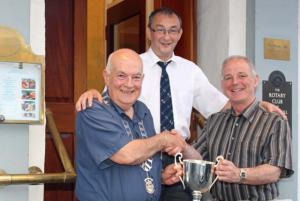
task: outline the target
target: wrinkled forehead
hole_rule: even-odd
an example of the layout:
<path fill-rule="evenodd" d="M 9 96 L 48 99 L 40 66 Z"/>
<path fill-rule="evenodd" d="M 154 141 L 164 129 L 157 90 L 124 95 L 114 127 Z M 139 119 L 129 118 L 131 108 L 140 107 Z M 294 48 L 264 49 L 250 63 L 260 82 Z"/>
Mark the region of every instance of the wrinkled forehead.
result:
<path fill-rule="evenodd" d="M 136 58 L 128 58 L 122 59 L 122 58 L 114 60 L 113 59 L 112 66 L 112 72 L 116 72 L 128 74 L 142 74 L 143 72 L 143 65 L 141 59 L 138 57 L 134 57 Z"/>

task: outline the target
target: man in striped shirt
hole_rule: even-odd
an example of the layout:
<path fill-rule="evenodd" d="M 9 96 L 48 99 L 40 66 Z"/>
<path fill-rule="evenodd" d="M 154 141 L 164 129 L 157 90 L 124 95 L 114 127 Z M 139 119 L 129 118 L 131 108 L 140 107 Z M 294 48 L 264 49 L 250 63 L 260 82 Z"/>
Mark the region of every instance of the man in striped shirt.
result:
<path fill-rule="evenodd" d="M 289 126 L 287 121 L 277 114 L 268 112 L 260 106 L 259 102 L 254 95 L 259 82 L 259 78 L 252 64 L 248 58 L 241 56 L 232 56 L 223 61 L 222 72 L 222 85 L 225 95 L 229 98 L 231 105 L 231 109 L 213 114 L 208 119 L 202 134 L 193 148 L 188 146 L 183 154 L 185 158 L 202 158 L 209 161 L 215 161 L 217 156 L 222 155 L 224 158 L 215 169 L 215 173 L 219 178 L 218 182 L 212 187 L 212 195 L 217 200 L 231 201 L 242 200 L 259 200 L 259 201 L 276 199 L 279 194 L 277 183 L 280 178 L 291 176 L 294 172 L 292 168 L 291 143 L 291 135 Z"/>

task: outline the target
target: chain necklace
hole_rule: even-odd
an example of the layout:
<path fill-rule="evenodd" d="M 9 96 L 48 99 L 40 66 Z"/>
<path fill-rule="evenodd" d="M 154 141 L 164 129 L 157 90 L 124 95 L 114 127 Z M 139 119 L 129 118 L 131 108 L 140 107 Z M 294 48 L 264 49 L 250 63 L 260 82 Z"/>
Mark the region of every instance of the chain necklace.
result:
<path fill-rule="evenodd" d="M 155 191 L 155 187 L 153 178 L 149 175 L 150 170 L 152 169 L 153 159 L 154 158 L 150 157 L 140 165 L 140 166 L 146 174 L 146 178 L 144 180 L 145 184 L 145 188 L 148 194 L 153 195 Z M 143 122 L 143 120 L 140 120 L 138 123 L 140 133 L 142 137 L 142 139 L 144 139 L 148 138 Z M 131 140 L 133 140 L 133 134 L 130 128 L 128 121 L 122 118 L 122 122 L 125 128 L 127 135 L 131 137 Z M 103 101 L 106 105 L 111 106 L 110 102 L 110 98 L 107 94 L 103 97 Z"/>

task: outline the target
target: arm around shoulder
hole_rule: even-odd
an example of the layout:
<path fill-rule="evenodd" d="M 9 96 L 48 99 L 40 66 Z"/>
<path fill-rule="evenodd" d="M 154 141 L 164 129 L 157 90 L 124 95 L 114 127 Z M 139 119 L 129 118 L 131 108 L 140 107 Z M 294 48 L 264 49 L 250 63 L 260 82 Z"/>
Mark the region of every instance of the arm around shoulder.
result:
<path fill-rule="evenodd" d="M 100 101 L 98 102 L 102 102 L 102 97 L 100 93 L 100 92 L 95 89 L 91 89 L 81 94 L 81 95 L 77 101 L 76 104 L 76 111 L 78 112 L 84 110 L 88 107 L 91 107 L 92 105 L 93 98 L 96 98 Z"/>

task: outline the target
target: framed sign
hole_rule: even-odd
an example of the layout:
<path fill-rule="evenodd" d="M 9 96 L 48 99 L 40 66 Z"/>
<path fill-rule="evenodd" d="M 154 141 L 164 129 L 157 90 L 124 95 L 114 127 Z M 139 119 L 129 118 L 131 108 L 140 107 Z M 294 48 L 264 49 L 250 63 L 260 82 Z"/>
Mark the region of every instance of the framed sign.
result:
<path fill-rule="evenodd" d="M 26 44 L 22 35 L 14 29 L 0 25 L 0 123 L 14 123 L 43 124 L 44 122 L 45 110 L 44 112 L 45 105 L 44 101 L 45 65 L 45 60 L 44 56 L 34 54 L 31 50 L 30 46 Z"/>
<path fill-rule="evenodd" d="M 42 64 L 36 63 L 5 62 L 1 61 L 0 64 L 0 116 L 2 123 L 41 123 L 43 119 L 44 107 L 43 103 L 42 68 Z"/>
<path fill-rule="evenodd" d="M 287 82 L 284 74 L 280 71 L 273 71 L 269 76 L 269 80 L 263 80 L 263 86 L 262 95 L 263 95 L 262 99 L 265 101 L 272 103 L 280 108 L 285 113 L 288 118 L 289 124 L 291 128 L 292 126 L 292 82 Z"/>

